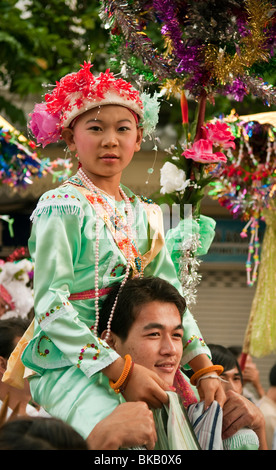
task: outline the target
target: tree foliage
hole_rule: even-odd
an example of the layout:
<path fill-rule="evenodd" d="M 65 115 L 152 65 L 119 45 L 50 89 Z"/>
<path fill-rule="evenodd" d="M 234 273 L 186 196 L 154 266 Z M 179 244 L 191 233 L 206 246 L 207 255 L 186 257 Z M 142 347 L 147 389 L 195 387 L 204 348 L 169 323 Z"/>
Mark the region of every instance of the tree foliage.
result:
<path fill-rule="evenodd" d="M 103 70 L 106 66 L 106 44 L 108 40 L 108 34 L 102 26 L 98 13 L 99 2 L 95 0 L 25 0 L 21 1 L 11 0 L 1 0 L 0 5 L 0 77 L 1 87 L 22 98 L 31 95 L 44 94 L 43 84 L 54 84 L 59 78 L 75 69 L 85 60 L 91 59 L 97 72 Z M 10 103 L 1 92 L 0 101 L 0 112 L 4 110 L 13 122 L 24 123 L 24 115 L 20 109 L 20 104 Z"/>

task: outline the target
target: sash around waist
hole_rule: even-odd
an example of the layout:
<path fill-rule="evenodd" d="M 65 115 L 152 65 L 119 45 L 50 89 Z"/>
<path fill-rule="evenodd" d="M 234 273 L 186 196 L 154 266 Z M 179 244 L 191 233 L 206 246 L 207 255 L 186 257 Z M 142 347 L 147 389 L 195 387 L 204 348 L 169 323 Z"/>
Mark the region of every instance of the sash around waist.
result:
<path fill-rule="evenodd" d="M 94 289 L 90 289 L 82 292 L 76 293 L 72 293 L 69 297 L 68 299 L 69 301 L 74 300 L 79 300 L 92 299 L 96 297 L 96 292 Z M 98 294 L 100 297 L 106 295 L 111 292 L 112 288 L 113 287 L 107 287 L 98 290 Z"/>

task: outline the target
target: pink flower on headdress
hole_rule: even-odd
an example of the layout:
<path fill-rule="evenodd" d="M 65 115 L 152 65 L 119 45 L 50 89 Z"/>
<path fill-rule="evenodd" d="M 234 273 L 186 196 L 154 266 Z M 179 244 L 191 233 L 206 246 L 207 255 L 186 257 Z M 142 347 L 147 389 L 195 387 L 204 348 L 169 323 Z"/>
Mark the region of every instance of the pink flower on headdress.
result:
<path fill-rule="evenodd" d="M 59 125 L 60 125 L 60 114 L 54 114 L 48 112 L 46 103 L 39 103 L 41 104 L 36 104 L 30 120 L 29 126 L 37 142 L 38 143 L 42 144 L 43 148 L 50 143 L 54 143 L 59 141 L 61 137 Z"/>
<path fill-rule="evenodd" d="M 219 145 L 225 149 L 227 149 L 231 147 L 235 150 L 235 144 L 233 141 L 235 138 L 231 132 L 231 131 L 228 125 L 219 121 L 216 121 L 215 124 L 211 123 L 208 123 L 204 129 L 206 138 L 210 140 L 215 144 Z"/>
<path fill-rule="evenodd" d="M 213 153 L 212 146 L 212 141 L 204 139 L 199 139 L 198 141 L 194 142 L 192 147 L 190 149 L 186 149 L 182 155 L 189 159 L 193 159 L 196 162 L 203 163 L 207 163 L 205 164 L 211 163 L 226 162 L 227 160 L 226 156 L 221 152 L 217 152 Z"/>

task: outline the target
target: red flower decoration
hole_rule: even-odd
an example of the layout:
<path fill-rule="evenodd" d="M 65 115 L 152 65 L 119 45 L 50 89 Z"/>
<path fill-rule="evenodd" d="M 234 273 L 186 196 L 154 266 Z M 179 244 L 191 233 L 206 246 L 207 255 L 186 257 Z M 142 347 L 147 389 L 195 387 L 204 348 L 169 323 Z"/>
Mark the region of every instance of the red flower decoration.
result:
<path fill-rule="evenodd" d="M 210 140 L 215 144 L 213 145 L 218 145 L 226 149 L 231 147 L 235 150 L 235 144 L 233 141 L 235 137 L 234 136 L 231 131 L 231 130 L 227 124 L 219 121 L 214 122 L 216 123 L 209 123 L 202 129 L 204 129 L 205 137 L 209 140 Z"/>
<path fill-rule="evenodd" d="M 193 143 L 191 149 L 186 149 L 183 154 L 186 158 L 194 160 L 196 162 L 208 164 L 211 163 L 224 162 L 228 161 L 226 157 L 222 152 L 217 152 L 213 153 L 212 145 L 212 141 L 204 139 L 200 139 Z"/>

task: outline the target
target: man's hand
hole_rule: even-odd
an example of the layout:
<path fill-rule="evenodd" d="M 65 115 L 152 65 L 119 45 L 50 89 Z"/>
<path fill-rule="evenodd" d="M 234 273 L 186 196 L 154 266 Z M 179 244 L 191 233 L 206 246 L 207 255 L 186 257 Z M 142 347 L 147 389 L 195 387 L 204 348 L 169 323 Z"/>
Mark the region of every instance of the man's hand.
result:
<path fill-rule="evenodd" d="M 149 450 L 154 449 L 157 438 L 153 416 L 152 412 L 144 402 L 131 402 L 118 405 L 112 413 L 97 424 L 87 438 L 87 443 L 90 450 L 116 450 L 126 448 L 145 446 Z"/>
<path fill-rule="evenodd" d="M 257 406 L 245 397 L 232 390 L 226 391 L 226 401 L 223 408 L 223 424 L 222 435 L 223 439 L 230 437 L 242 428 L 247 427 L 256 432 L 260 442 L 260 450 L 266 450 L 267 446 L 265 434 L 265 422 L 263 414 Z"/>

